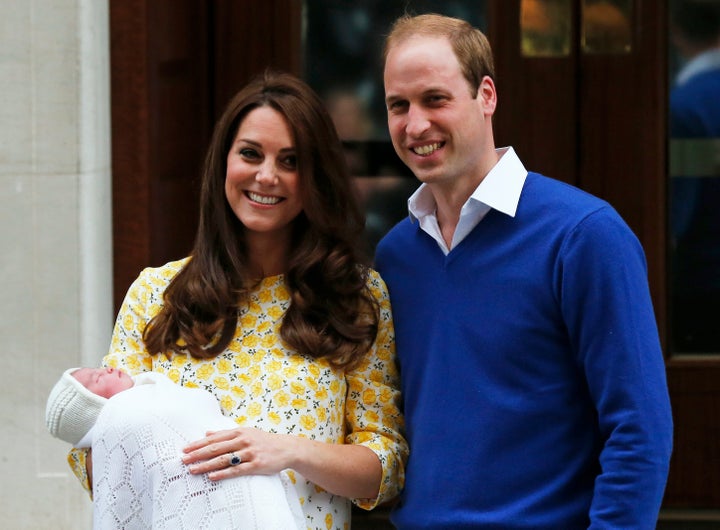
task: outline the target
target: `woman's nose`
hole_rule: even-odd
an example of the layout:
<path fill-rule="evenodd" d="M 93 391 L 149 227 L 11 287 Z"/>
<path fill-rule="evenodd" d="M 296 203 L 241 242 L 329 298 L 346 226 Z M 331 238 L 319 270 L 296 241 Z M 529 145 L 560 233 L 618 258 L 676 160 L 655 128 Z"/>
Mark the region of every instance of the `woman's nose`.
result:
<path fill-rule="evenodd" d="M 256 175 L 256 181 L 262 184 L 269 185 L 273 185 L 276 181 L 276 174 L 274 164 L 268 160 L 260 166 Z"/>

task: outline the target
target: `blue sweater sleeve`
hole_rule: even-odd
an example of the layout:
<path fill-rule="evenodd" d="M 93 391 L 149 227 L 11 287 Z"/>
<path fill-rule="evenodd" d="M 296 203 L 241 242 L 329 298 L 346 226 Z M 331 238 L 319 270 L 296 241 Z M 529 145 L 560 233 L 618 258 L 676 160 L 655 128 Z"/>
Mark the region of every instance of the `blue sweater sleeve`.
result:
<path fill-rule="evenodd" d="M 622 220 L 610 207 L 593 212 L 566 236 L 558 259 L 556 281 L 562 310 L 579 368 L 585 375 L 592 400 L 596 408 L 603 446 L 600 455 L 600 473 L 596 481 L 590 513 L 590 528 L 615 528 L 654 529 L 663 494 L 672 446 L 672 421 L 663 360 L 647 279 L 645 256 L 639 242 Z"/>

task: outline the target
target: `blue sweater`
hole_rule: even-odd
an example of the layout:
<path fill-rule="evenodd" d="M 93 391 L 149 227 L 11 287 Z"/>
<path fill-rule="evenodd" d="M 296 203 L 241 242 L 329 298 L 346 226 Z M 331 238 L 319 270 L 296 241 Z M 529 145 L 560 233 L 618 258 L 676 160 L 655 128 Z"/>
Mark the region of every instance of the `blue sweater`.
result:
<path fill-rule="evenodd" d="M 672 422 L 662 354 L 648 288 L 644 253 L 635 236 L 610 205 L 569 185 L 530 172 L 525 183 L 515 218 L 492 209 L 467 237 L 445 257 L 434 240 L 408 219 L 399 223 L 377 246 L 376 264 L 391 292 L 410 453 L 405 489 L 391 520 L 400 529 L 567 529 L 592 528 L 654 529 L 667 475 L 672 442 Z"/>

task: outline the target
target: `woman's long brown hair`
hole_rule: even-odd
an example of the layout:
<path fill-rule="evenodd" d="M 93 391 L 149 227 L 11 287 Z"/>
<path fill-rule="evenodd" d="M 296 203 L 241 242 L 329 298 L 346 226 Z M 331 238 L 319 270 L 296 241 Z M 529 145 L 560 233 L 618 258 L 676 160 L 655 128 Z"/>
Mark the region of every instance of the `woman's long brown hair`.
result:
<path fill-rule="evenodd" d="M 235 334 L 239 309 L 246 300 L 247 292 L 259 283 L 250 273 L 243 226 L 231 209 L 224 194 L 227 155 L 241 122 L 250 111 L 261 106 L 269 106 L 284 115 L 293 134 L 297 159 L 303 210 L 294 221 L 289 263 L 284 277 L 292 299 L 281 324 L 281 338 L 298 353 L 316 358 L 324 358 L 337 368 L 350 369 L 372 345 L 377 335 L 379 314 L 376 301 L 367 288 L 367 262 L 361 250 L 364 218 L 357 204 L 341 145 L 331 119 L 319 97 L 304 82 L 289 74 L 267 72 L 251 82 L 232 99 L 216 125 L 205 162 L 202 182 L 199 226 L 190 260 L 169 284 L 164 294 L 164 306 L 144 330 L 143 337 L 150 354 L 188 353 L 196 358 L 213 358 L 226 349 Z"/>

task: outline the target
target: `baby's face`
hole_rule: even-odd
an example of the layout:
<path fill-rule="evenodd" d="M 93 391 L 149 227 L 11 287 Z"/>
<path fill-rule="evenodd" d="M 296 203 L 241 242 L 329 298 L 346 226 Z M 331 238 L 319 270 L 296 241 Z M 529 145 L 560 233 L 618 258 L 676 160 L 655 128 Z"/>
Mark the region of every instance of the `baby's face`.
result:
<path fill-rule="evenodd" d="M 130 376 L 125 372 L 121 370 L 113 368 L 82 368 L 71 373 L 83 386 L 92 392 L 102 397 L 109 398 L 117 393 L 130 388 L 134 386 L 134 382 Z"/>

